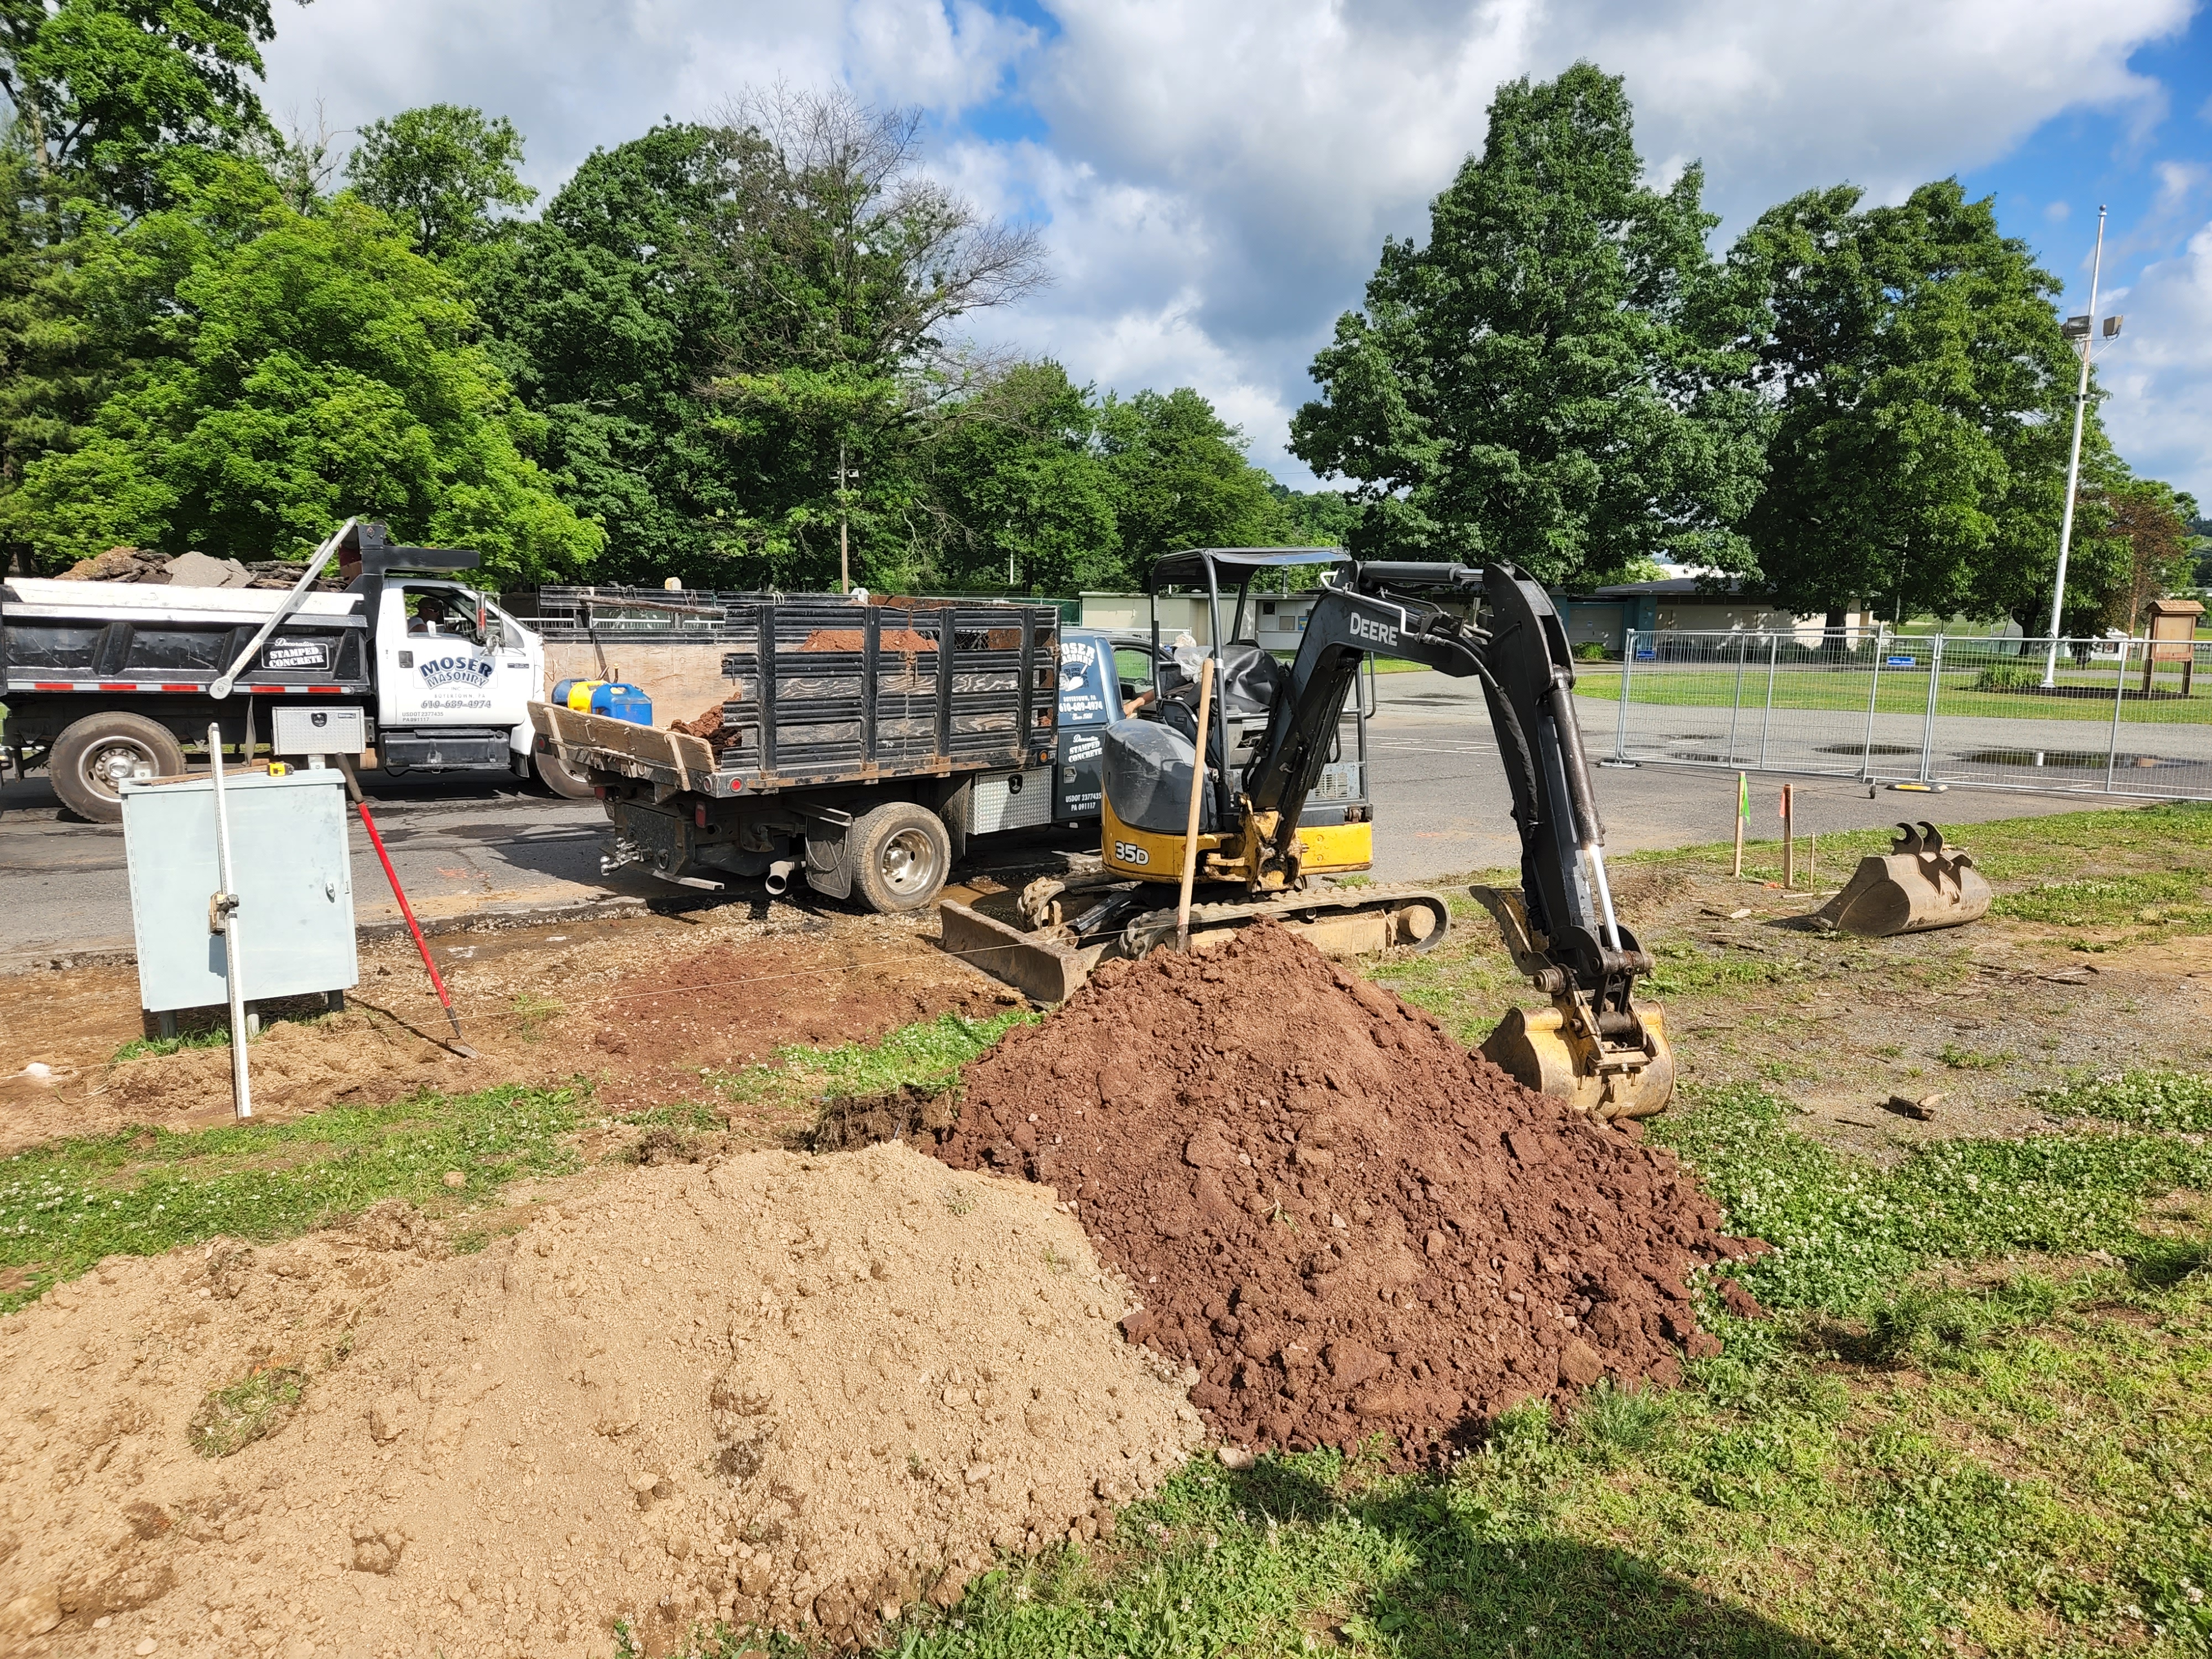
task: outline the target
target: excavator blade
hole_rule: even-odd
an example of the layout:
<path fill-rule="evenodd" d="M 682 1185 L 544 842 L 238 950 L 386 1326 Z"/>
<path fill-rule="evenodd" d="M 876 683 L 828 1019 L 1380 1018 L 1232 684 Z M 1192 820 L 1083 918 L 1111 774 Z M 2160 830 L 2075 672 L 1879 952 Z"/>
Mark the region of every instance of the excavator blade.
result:
<path fill-rule="evenodd" d="M 1261 920 L 1273 920 L 1329 957 L 1343 959 L 1402 945 L 1425 951 L 1442 941 L 1449 929 L 1449 911 L 1442 896 L 1411 886 L 1334 887 L 1194 906 L 1190 920 L 1191 948 L 1203 951 L 1224 943 L 1240 929 Z M 1071 942 L 1067 927 L 1027 929 L 1018 908 L 1004 918 L 980 907 L 947 900 L 940 902 L 940 948 L 1041 1002 L 1058 1003 L 1073 994 L 1106 957 L 1137 957 L 1163 947 L 1173 950 L 1177 930 L 1174 908 L 1149 911 L 1083 945 Z M 1105 889 L 1095 884 L 1082 888 L 1082 902 L 1094 902 Z"/>
<path fill-rule="evenodd" d="M 1572 1110 L 1605 1121 L 1647 1118 L 1666 1109 L 1675 1082 L 1675 1065 L 1660 1007 L 1639 1001 L 1635 1011 L 1643 1032 L 1642 1042 L 1614 1042 L 1593 1036 L 1570 996 L 1563 996 L 1548 1007 L 1510 1010 L 1479 1052 L 1529 1090 L 1558 1100 Z"/>
<path fill-rule="evenodd" d="M 948 899 L 940 902 L 940 948 L 1041 1003 L 1053 1004 L 1066 1000 L 1088 978 L 1090 965 L 1084 959 L 1085 954 L 1046 934 L 1030 932 L 967 905 Z"/>
<path fill-rule="evenodd" d="M 1876 938 L 1960 926 L 1984 916 L 1992 902 L 1993 891 L 1966 852 L 1946 847 L 1940 830 L 1931 823 L 1899 825 L 1900 833 L 1890 854 L 1864 858 L 1845 886 L 1815 916 L 1824 926 L 1858 937 Z"/>

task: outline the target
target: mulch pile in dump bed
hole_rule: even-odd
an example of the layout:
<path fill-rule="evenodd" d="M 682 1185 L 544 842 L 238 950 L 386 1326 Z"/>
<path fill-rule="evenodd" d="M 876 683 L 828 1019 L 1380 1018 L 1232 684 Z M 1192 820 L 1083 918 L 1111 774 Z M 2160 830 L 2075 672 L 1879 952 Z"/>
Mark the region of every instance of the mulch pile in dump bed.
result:
<path fill-rule="evenodd" d="M 1224 1437 L 1278 1446 L 1346 1445 L 1386 1430 L 1406 1458 L 1421 1458 L 1532 1395 L 1564 1401 L 1610 1376 L 1620 1386 L 1678 1381 L 1680 1353 L 1717 1350 L 1697 1323 L 1686 1276 L 1692 1267 L 1765 1248 L 1719 1233 L 1717 1210 L 1670 1154 L 1532 1093 L 1445 1035 L 1435 1019 L 1328 962 L 1280 927 L 1261 924 L 1214 952 L 1108 964 L 1048 1023 L 1015 1033 L 969 1072 L 958 1117 L 936 1149 L 954 1167 L 1023 1174 L 1075 1199 L 1088 1233 L 1146 1301 L 1126 1323 L 1130 1334 L 1202 1373 L 1191 1397 Z M 1731 1304 L 1757 1310 L 1739 1285 L 1723 1281 Z"/>

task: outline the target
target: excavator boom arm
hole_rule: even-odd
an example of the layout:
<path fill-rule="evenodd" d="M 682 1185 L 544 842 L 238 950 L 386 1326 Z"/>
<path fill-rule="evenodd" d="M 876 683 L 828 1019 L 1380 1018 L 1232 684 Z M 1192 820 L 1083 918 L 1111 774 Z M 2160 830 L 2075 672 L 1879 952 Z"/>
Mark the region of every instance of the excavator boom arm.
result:
<path fill-rule="evenodd" d="M 1477 576 L 1464 566 L 1397 564 L 1362 566 L 1352 586 L 1328 584 L 1308 616 L 1304 639 L 1256 757 L 1244 774 L 1244 792 L 1255 811 L 1277 813 L 1277 851 L 1288 857 L 1307 797 L 1315 787 L 1362 658 L 1371 653 L 1413 661 L 1449 675 L 1481 681 L 1504 766 L 1519 838 L 1527 916 L 1540 948 L 1559 972 L 1553 991 L 1573 990 L 1587 997 L 1600 1024 L 1618 1029 L 1634 1023 L 1629 998 L 1633 979 L 1650 963 L 1613 915 L 1603 865 L 1603 833 L 1572 699 L 1573 672 L 1564 626 L 1540 587 L 1509 566 L 1492 566 L 1480 579 L 1492 616 L 1488 629 L 1474 628 L 1437 606 L 1392 591 L 1407 587 L 1468 589 Z"/>

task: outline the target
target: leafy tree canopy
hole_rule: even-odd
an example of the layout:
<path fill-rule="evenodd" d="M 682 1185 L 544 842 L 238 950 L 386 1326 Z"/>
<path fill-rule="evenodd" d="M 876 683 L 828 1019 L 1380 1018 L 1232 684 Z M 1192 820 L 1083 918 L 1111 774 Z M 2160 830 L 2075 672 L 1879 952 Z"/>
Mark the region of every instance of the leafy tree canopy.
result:
<path fill-rule="evenodd" d="M 15 139 L 28 161 L 31 187 L 48 197 L 75 192 L 126 210 L 144 211 L 165 197 L 163 180 L 179 146 L 228 148 L 268 128 L 252 83 L 264 68 L 258 47 L 275 34 L 270 0 L 0 0 L 0 93 L 14 112 Z"/>
<path fill-rule="evenodd" d="M 1387 240 L 1363 311 L 1346 313 L 1312 368 L 1323 394 L 1294 418 L 1291 449 L 1322 474 L 1352 478 L 1366 508 L 1354 541 L 1361 553 L 1512 562 L 1547 581 L 1577 585 L 1614 578 L 1638 559 L 1663 551 L 1729 569 L 1749 562 L 1738 528 L 1757 495 L 1762 423 L 1737 345 L 1749 315 L 1740 286 L 1711 260 L 1703 239 L 1717 221 L 1700 206 L 1702 173 L 1692 166 L 1663 192 L 1645 185 L 1621 81 L 1581 63 L 1551 83 L 1509 82 L 1492 102 L 1486 145 L 1432 204 L 1429 243 Z"/>
<path fill-rule="evenodd" d="M 258 169 L 232 162 L 216 170 L 216 185 L 88 247 L 81 261 L 90 312 L 114 331 L 135 335 L 126 384 L 99 406 L 82 447 L 36 459 L 0 505 L 0 531 L 46 562 L 68 562 L 119 544 L 255 556 L 311 546 L 349 513 L 386 517 L 402 536 L 481 549 L 495 578 L 541 579 L 581 569 L 599 551 L 602 533 L 560 500 L 526 453 L 543 426 L 519 405 L 482 347 L 470 343 L 475 319 L 454 278 L 410 250 L 402 232 L 374 207 L 344 196 L 313 218 L 290 210 Z"/>
<path fill-rule="evenodd" d="M 1810 191 L 1769 210 L 1739 240 L 1730 262 L 1763 295 L 1768 316 L 1759 338 L 1756 378 L 1775 411 L 1765 489 L 1749 522 L 1759 567 L 1787 606 L 1830 613 L 1869 598 L 1885 612 L 2014 616 L 2032 634 L 2047 629 L 2075 368 L 2052 307 L 2058 286 L 2021 242 L 1999 234 L 1990 201 L 1968 202 L 1955 179 L 1923 185 L 1901 206 L 1863 210 L 1853 185 Z M 2111 550 L 2099 547 L 2094 521 L 2084 520 L 2075 556 L 2087 574 Z M 2094 420 L 2084 455 L 2090 477 L 2108 468 L 2108 449 Z"/>
<path fill-rule="evenodd" d="M 409 229 L 416 250 L 434 258 L 447 258 L 492 240 L 515 224 L 502 214 L 520 211 L 535 200 L 537 192 L 520 182 L 517 171 L 523 160 L 523 137 L 507 118 L 487 118 L 480 109 L 441 103 L 411 110 L 366 125 L 348 163 L 348 179 L 356 194 Z"/>

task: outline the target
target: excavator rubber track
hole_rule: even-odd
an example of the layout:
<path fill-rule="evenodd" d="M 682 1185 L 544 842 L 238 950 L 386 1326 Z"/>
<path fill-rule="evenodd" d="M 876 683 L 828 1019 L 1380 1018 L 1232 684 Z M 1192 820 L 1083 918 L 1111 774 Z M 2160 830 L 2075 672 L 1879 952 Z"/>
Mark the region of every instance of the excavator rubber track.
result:
<path fill-rule="evenodd" d="M 1235 901 L 1194 904 L 1190 914 L 1192 948 L 1206 949 L 1258 920 L 1273 920 L 1305 939 L 1324 955 L 1346 958 L 1403 945 L 1425 952 L 1442 942 L 1449 932 L 1449 916 L 1446 898 L 1431 890 L 1411 884 L 1326 888 Z M 1042 1002 L 1058 1003 L 1073 994 L 1103 959 L 1139 957 L 1164 945 L 1173 949 L 1177 932 L 1176 906 L 1142 913 L 1105 938 L 1077 945 L 1050 932 L 1030 932 L 971 906 L 948 900 L 940 905 L 941 948 Z"/>

